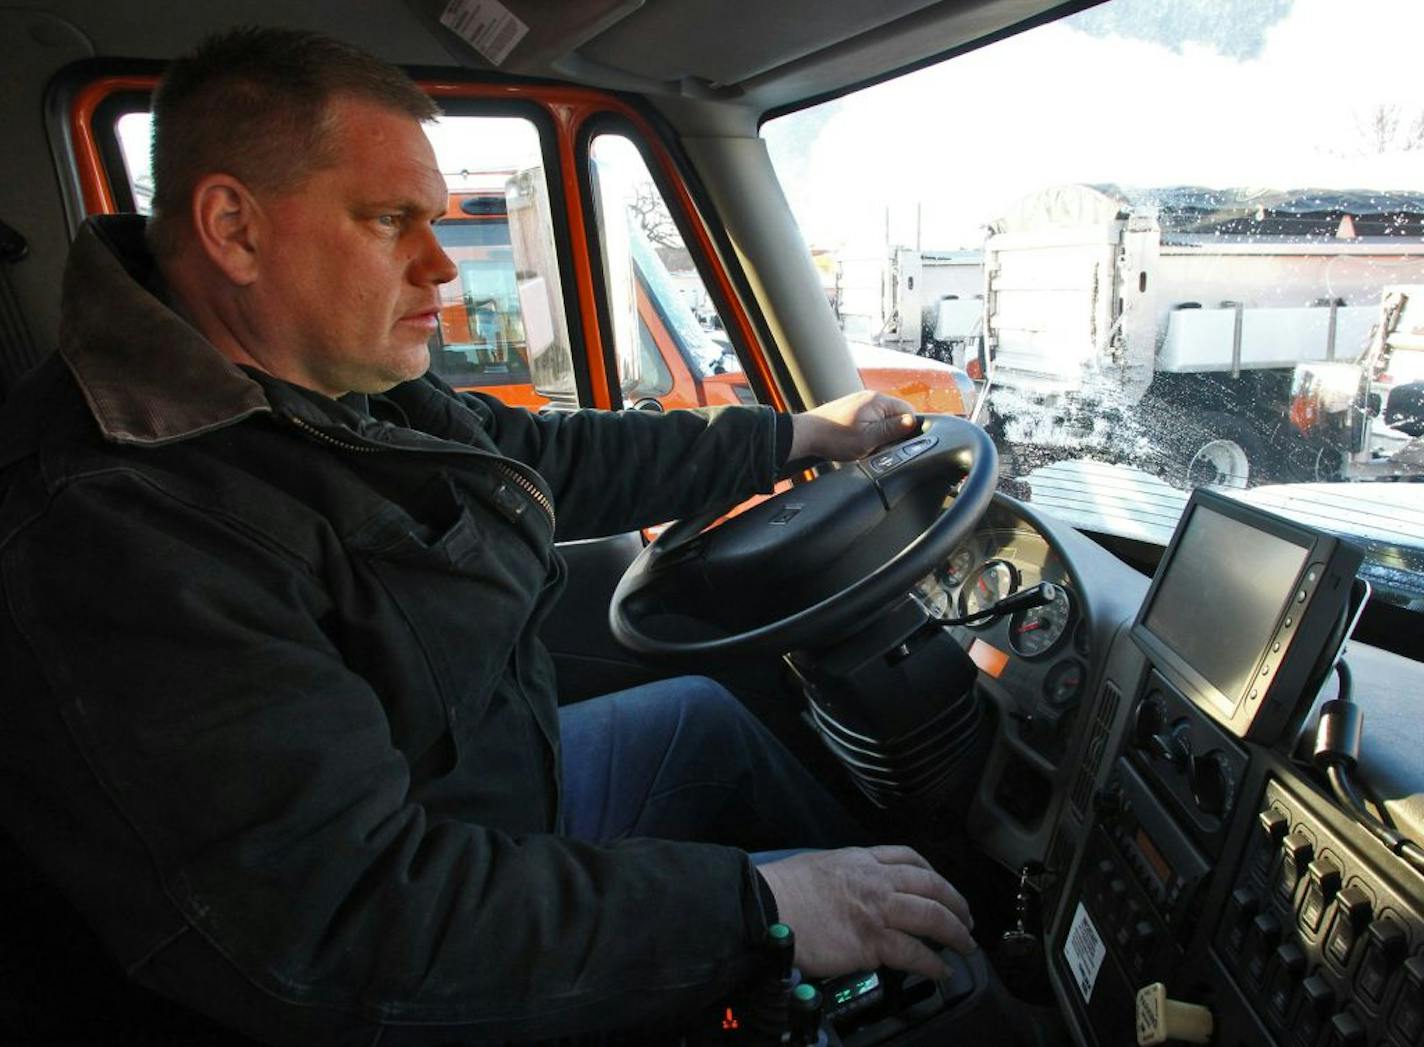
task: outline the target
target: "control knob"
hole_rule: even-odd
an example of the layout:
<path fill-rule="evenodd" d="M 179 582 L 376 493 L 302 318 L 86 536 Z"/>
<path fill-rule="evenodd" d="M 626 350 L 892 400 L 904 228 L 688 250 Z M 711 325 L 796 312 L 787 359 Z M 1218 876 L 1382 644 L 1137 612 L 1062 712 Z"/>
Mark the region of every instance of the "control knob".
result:
<path fill-rule="evenodd" d="M 1136 748 L 1151 752 L 1152 738 L 1162 730 L 1165 717 L 1163 702 L 1157 694 L 1153 693 L 1144 698 L 1136 708 L 1133 721 L 1133 743 Z"/>
<path fill-rule="evenodd" d="M 1224 753 L 1219 750 L 1212 750 L 1203 755 L 1188 757 L 1187 765 L 1188 779 L 1193 799 L 1199 810 L 1214 817 L 1223 817 L 1231 809 L 1234 792 L 1234 784 L 1231 768 Z"/>
<path fill-rule="evenodd" d="M 1173 723 L 1169 731 L 1160 731 L 1151 737 L 1149 750 L 1154 756 L 1162 758 L 1179 770 L 1185 769 L 1192 756 L 1190 740 L 1190 725 L 1186 719 L 1180 719 Z"/>

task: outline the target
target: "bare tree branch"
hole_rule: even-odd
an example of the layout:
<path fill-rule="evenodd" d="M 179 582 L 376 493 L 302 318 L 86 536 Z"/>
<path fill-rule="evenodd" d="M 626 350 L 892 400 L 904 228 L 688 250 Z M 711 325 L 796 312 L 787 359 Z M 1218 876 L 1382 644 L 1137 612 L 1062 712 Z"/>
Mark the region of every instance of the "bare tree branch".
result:
<path fill-rule="evenodd" d="M 684 242 L 656 186 L 650 181 L 642 183 L 636 187 L 634 200 L 628 204 L 649 241 L 655 245 L 663 247 L 684 248 Z"/>

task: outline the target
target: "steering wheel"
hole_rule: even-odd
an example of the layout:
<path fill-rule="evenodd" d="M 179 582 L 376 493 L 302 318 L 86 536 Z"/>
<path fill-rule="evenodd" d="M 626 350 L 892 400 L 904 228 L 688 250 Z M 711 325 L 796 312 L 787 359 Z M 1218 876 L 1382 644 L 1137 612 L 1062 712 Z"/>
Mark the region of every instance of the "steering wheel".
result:
<path fill-rule="evenodd" d="M 926 414 L 918 434 L 788 490 L 715 527 L 708 527 L 727 510 L 709 511 L 674 523 L 631 563 L 617 585 L 609 611 L 613 637 L 635 653 L 671 662 L 772 653 L 828 644 L 854 632 L 944 562 L 988 508 L 995 489 L 999 462 L 993 442 L 979 426 L 959 417 Z"/>

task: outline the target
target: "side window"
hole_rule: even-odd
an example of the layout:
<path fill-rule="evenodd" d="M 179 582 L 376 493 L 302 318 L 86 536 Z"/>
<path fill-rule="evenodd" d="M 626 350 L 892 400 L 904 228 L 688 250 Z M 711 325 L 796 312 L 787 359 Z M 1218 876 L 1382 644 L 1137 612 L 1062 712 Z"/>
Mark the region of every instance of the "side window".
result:
<path fill-rule="evenodd" d="M 594 136 L 589 153 L 603 270 L 624 403 L 655 400 L 665 408 L 753 402 L 755 398 L 716 309 L 658 187 L 636 145 L 624 135 L 605 133 Z"/>
<path fill-rule="evenodd" d="M 442 287 L 440 323 L 430 343 L 431 370 L 458 389 L 486 392 L 514 404 L 530 407 L 578 405 L 568 322 L 539 130 L 531 120 L 520 117 L 446 115 L 426 128 L 449 189 L 448 210 L 436 227 L 440 242 L 458 268 L 458 278 Z M 129 112 L 118 119 L 116 129 L 136 210 L 149 213 L 152 195 L 150 164 L 151 118 L 148 112 Z"/>
<path fill-rule="evenodd" d="M 625 403 L 653 397 L 666 407 L 752 402 L 755 398 L 726 332 L 725 325 L 697 271 L 665 201 L 636 145 L 626 136 L 606 132 L 592 139 L 590 153 L 604 269 L 612 303 L 613 326 Z M 963 366 L 977 354 L 977 340 L 964 337 L 956 367 L 942 360 L 921 358 L 848 339 L 848 346 L 864 386 L 903 398 L 919 411 L 965 415 L 971 412 L 978 390 Z M 673 388 L 665 394 L 652 391 L 654 379 L 646 370 L 631 318 L 636 317 L 646 323 L 655 345 L 672 378 Z M 824 255 L 817 260 L 830 309 L 840 309 L 840 273 L 831 257 Z"/>
<path fill-rule="evenodd" d="M 457 279 L 442 287 L 441 323 L 432 344 L 432 370 L 457 388 L 478 390 L 524 406 L 578 406 L 578 402 L 560 262 L 539 127 L 524 117 L 446 115 L 426 127 L 450 191 L 449 208 L 436 233 L 460 272 Z"/>

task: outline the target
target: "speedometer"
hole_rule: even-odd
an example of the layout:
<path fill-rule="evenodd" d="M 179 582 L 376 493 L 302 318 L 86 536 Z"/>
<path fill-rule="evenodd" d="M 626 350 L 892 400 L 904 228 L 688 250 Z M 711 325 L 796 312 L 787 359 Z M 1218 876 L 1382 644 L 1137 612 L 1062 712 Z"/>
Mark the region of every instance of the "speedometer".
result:
<path fill-rule="evenodd" d="M 985 563 L 968 575 L 959 598 L 961 616 L 971 616 L 987 609 L 1016 590 L 1018 586 L 1018 573 L 1014 566 L 1006 561 L 995 559 Z M 977 623 L 985 626 L 991 622 Z"/>
<path fill-rule="evenodd" d="M 1025 657 L 1036 657 L 1053 649 L 1061 640 L 1071 621 L 1072 607 L 1067 589 L 1057 584 L 1054 598 L 1047 604 L 1017 612 L 1009 618 L 1009 644 L 1016 652 Z"/>

